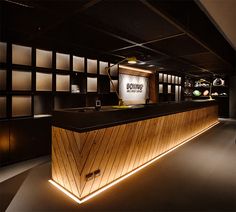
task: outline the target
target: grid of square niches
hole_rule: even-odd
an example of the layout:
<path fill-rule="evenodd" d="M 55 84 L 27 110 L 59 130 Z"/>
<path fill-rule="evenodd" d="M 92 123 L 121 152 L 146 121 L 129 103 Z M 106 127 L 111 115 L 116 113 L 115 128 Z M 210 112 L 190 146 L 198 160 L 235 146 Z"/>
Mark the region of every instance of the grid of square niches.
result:
<path fill-rule="evenodd" d="M 0 92 L 0 118 L 7 118 L 7 116 L 13 117 L 32 116 L 35 114 L 34 107 L 34 103 L 38 103 L 39 98 L 49 100 L 48 96 L 53 92 L 64 93 L 74 93 L 83 94 L 89 92 L 95 93 L 98 92 L 98 81 L 102 76 L 107 77 L 105 67 L 112 64 L 94 59 L 86 59 L 88 58 L 63 53 L 40 49 L 19 45 L 0 42 Z M 114 77 L 114 84 L 117 84 L 117 71 L 114 66 L 110 71 L 110 75 Z M 11 59 L 7 58 L 7 51 L 11 50 Z M 110 92 L 114 92 L 114 91 L 110 85 Z"/>
<path fill-rule="evenodd" d="M 165 73 L 159 73 L 159 86 L 158 93 L 161 95 L 173 95 L 173 98 L 167 100 L 169 101 L 180 101 L 181 97 L 181 86 L 182 78 L 179 76 L 169 74 Z"/>

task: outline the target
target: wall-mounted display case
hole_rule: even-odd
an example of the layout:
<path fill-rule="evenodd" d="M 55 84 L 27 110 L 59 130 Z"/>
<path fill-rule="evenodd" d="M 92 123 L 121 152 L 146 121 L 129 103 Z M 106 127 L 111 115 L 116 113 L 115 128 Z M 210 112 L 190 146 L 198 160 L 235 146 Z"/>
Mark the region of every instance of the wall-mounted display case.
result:
<path fill-rule="evenodd" d="M 168 82 L 168 75 L 167 74 L 163 74 L 163 82 L 166 83 Z"/>
<path fill-rule="evenodd" d="M 61 70 L 68 70 L 69 72 L 70 68 L 70 55 L 68 54 L 60 53 L 56 53 L 56 69 Z"/>
<path fill-rule="evenodd" d="M 0 70 L 0 90 L 6 90 L 7 80 L 7 70 L 1 69 Z"/>
<path fill-rule="evenodd" d="M 46 94 L 42 95 L 35 95 L 34 98 L 34 115 L 51 114 L 52 109 L 52 105 L 53 97 L 49 94 L 45 95 Z"/>
<path fill-rule="evenodd" d="M 30 116 L 32 116 L 32 107 L 31 109 L 32 103 L 32 97 L 30 96 L 12 96 L 12 117 Z"/>
<path fill-rule="evenodd" d="M 159 94 L 162 94 L 163 92 L 163 84 L 159 84 Z"/>
<path fill-rule="evenodd" d="M 87 92 L 97 92 L 97 78 L 87 77 Z"/>
<path fill-rule="evenodd" d="M 0 42 L 0 64 L 1 62 L 0 74 L 1 108 L 3 112 L 0 118 L 18 118 L 32 115 L 31 112 L 35 115 L 46 113 L 47 114 L 52 112 L 56 105 L 60 108 L 76 105 L 85 106 L 90 106 L 86 103 L 94 103 L 96 99 L 101 99 L 104 104 L 111 104 L 110 97 L 114 91 L 110 86 L 110 82 L 105 69 L 110 64 L 106 61 L 100 61 L 96 59 L 90 59 L 61 51 L 51 50 L 25 46 L 23 45 Z M 118 84 L 117 70 L 118 66 L 114 66 L 110 71 L 113 76 L 114 83 Z M 59 98 L 67 99 L 72 104 L 65 104 Z M 6 112 L 4 108 L 6 104 L 10 109 Z M 42 110 L 43 107 L 48 108 L 46 111 Z M 116 95 L 114 98 L 114 105 L 116 102 Z M 12 54 L 7 54 L 8 49 Z M 77 103 L 78 99 L 80 99 L 81 103 Z M 60 102 L 60 104 L 56 104 L 55 101 Z M 87 93 L 88 91 L 89 95 L 83 95 Z"/>
<path fill-rule="evenodd" d="M 33 48 L 29 47 L 18 45 L 13 44 L 12 47 L 12 64 L 22 65 L 31 66 L 32 64 L 32 49 Z"/>
<path fill-rule="evenodd" d="M 36 49 L 36 67 L 48 68 L 52 68 L 52 51 L 48 51 L 39 49 Z"/>
<path fill-rule="evenodd" d="M 173 74 L 171 77 L 171 83 L 174 84 L 175 84 L 175 76 Z"/>
<path fill-rule="evenodd" d="M 73 56 L 73 71 L 80 72 L 84 72 L 85 68 L 85 58 L 83 57 Z"/>
<path fill-rule="evenodd" d="M 12 72 L 12 90 L 15 91 L 31 91 L 32 85 L 32 73 L 30 71 L 14 70 Z"/>
<path fill-rule="evenodd" d="M 171 86 L 172 85 L 167 85 L 167 93 L 170 94 L 172 93 Z"/>
<path fill-rule="evenodd" d="M 163 82 L 163 73 L 159 73 L 159 82 Z"/>
<path fill-rule="evenodd" d="M 106 62 L 100 61 L 99 64 L 99 71 L 100 75 L 107 75 L 106 69 L 104 68 L 108 67 L 108 62 Z"/>
<path fill-rule="evenodd" d="M 96 60 L 91 59 L 87 59 L 87 73 L 96 74 L 97 74 L 97 69 L 98 61 Z"/>
<path fill-rule="evenodd" d="M 70 91 L 70 75 L 61 75 L 57 74 L 56 77 L 56 91 L 62 91 L 67 92 L 65 91 Z"/>
<path fill-rule="evenodd" d="M 112 85 L 110 81 L 110 92 L 114 92 L 118 90 L 118 80 L 112 80 L 114 87 Z M 115 87 L 115 88 L 114 88 Z"/>
<path fill-rule="evenodd" d="M 111 66 L 110 71 L 110 75 L 113 77 L 117 77 L 118 75 L 118 65 L 112 66 L 115 64 L 110 64 L 110 68 Z"/>
<path fill-rule="evenodd" d="M 179 76 L 174 75 L 171 73 L 159 73 L 158 76 L 158 90 L 159 102 L 172 101 L 181 101 L 182 97 L 181 82 L 181 77 Z"/>
<path fill-rule="evenodd" d="M 7 100 L 6 96 L 0 96 L 0 118 L 6 118 L 7 116 Z"/>
<path fill-rule="evenodd" d="M 172 83 L 172 76 L 170 75 L 168 75 L 167 79 L 168 77 L 168 83 Z"/>
<path fill-rule="evenodd" d="M 44 73 L 36 72 L 36 91 L 52 91 L 52 74 L 50 73 Z"/>
<path fill-rule="evenodd" d="M 219 108 L 219 116 L 222 117 L 228 117 L 229 115 L 229 96 L 228 79 L 226 78 L 219 77 L 215 76 L 203 78 L 195 78 L 187 76 L 185 77 L 184 86 L 184 94 L 185 100 L 206 99 L 210 99 L 210 97 L 218 102 Z"/>
<path fill-rule="evenodd" d="M 6 63 L 7 48 L 7 43 L 3 42 L 0 42 L 0 63 Z"/>

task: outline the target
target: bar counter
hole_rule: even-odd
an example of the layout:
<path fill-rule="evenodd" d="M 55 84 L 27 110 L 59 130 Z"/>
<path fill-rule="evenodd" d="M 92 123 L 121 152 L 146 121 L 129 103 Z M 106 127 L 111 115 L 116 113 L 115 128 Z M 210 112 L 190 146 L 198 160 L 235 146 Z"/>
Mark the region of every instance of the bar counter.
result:
<path fill-rule="evenodd" d="M 111 107 L 103 107 L 99 112 L 91 108 L 77 108 L 54 111 L 53 116 L 52 139 L 52 182 L 58 186 L 71 194 L 81 202 L 86 200 L 124 178 L 152 161 L 156 158 L 174 148 L 217 123 L 218 123 L 218 107 L 215 101 L 208 101 L 192 101 L 176 103 L 167 103 L 152 105 L 141 105 L 126 109 L 115 109 Z"/>
<path fill-rule="evenodd" d="M 57 110 L 53 112 L 53 125 L 59 127 L 79 132 L 84 132 L 97 129 L 128 123 L 163 116 L 178 113 L 195 109 L 210 106 L 216 105 L 216 102 L 213 100 L 198 100 L 196 101 L 185 101 L 176 103 L 174 102 L 155 104 L 139 105 L 135 105 L 130 108 L 122 109 L 112 108 L 112 106 L 104 106 L 98 111 L 94 108 L 90 107 L 78 108 L 67 109 L 61 110 Z"/>

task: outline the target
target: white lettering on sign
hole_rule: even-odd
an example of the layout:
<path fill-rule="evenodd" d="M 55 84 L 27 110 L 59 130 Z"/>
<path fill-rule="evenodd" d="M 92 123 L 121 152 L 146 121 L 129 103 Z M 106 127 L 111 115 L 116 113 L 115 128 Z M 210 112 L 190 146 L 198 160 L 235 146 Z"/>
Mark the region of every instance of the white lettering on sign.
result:
<path fill-rule="evenodd" d="M 119 95 L 122 100 L 127 104 L 144 104 L 149 97 L 149 82 L 147 77 L 137 76 L 130 75 L 124 74 L 119 74 Z"/>

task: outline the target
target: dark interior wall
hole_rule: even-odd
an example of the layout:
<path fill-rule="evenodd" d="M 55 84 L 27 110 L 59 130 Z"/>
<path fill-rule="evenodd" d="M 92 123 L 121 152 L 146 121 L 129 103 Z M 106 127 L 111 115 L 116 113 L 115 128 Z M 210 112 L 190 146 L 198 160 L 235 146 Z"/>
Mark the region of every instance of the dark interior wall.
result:
<path fill-rule="evenodd" d="M 0 121 L 0 167 L 5 165 L 37 157 L 51 153 L 51 117 L 36 118 L 30 117 L 32 118 L 25 118 L 8 120 L 4 120 Z"/>
<path fill-rule="evenodd" d="M 232 76 L 231 75 L 229 84 L 230 92 L 230 98 L 229 102 L 230 102 L 229 108 L 230 112 L 230 118 L 236 118 L 236 74 Z"/>

